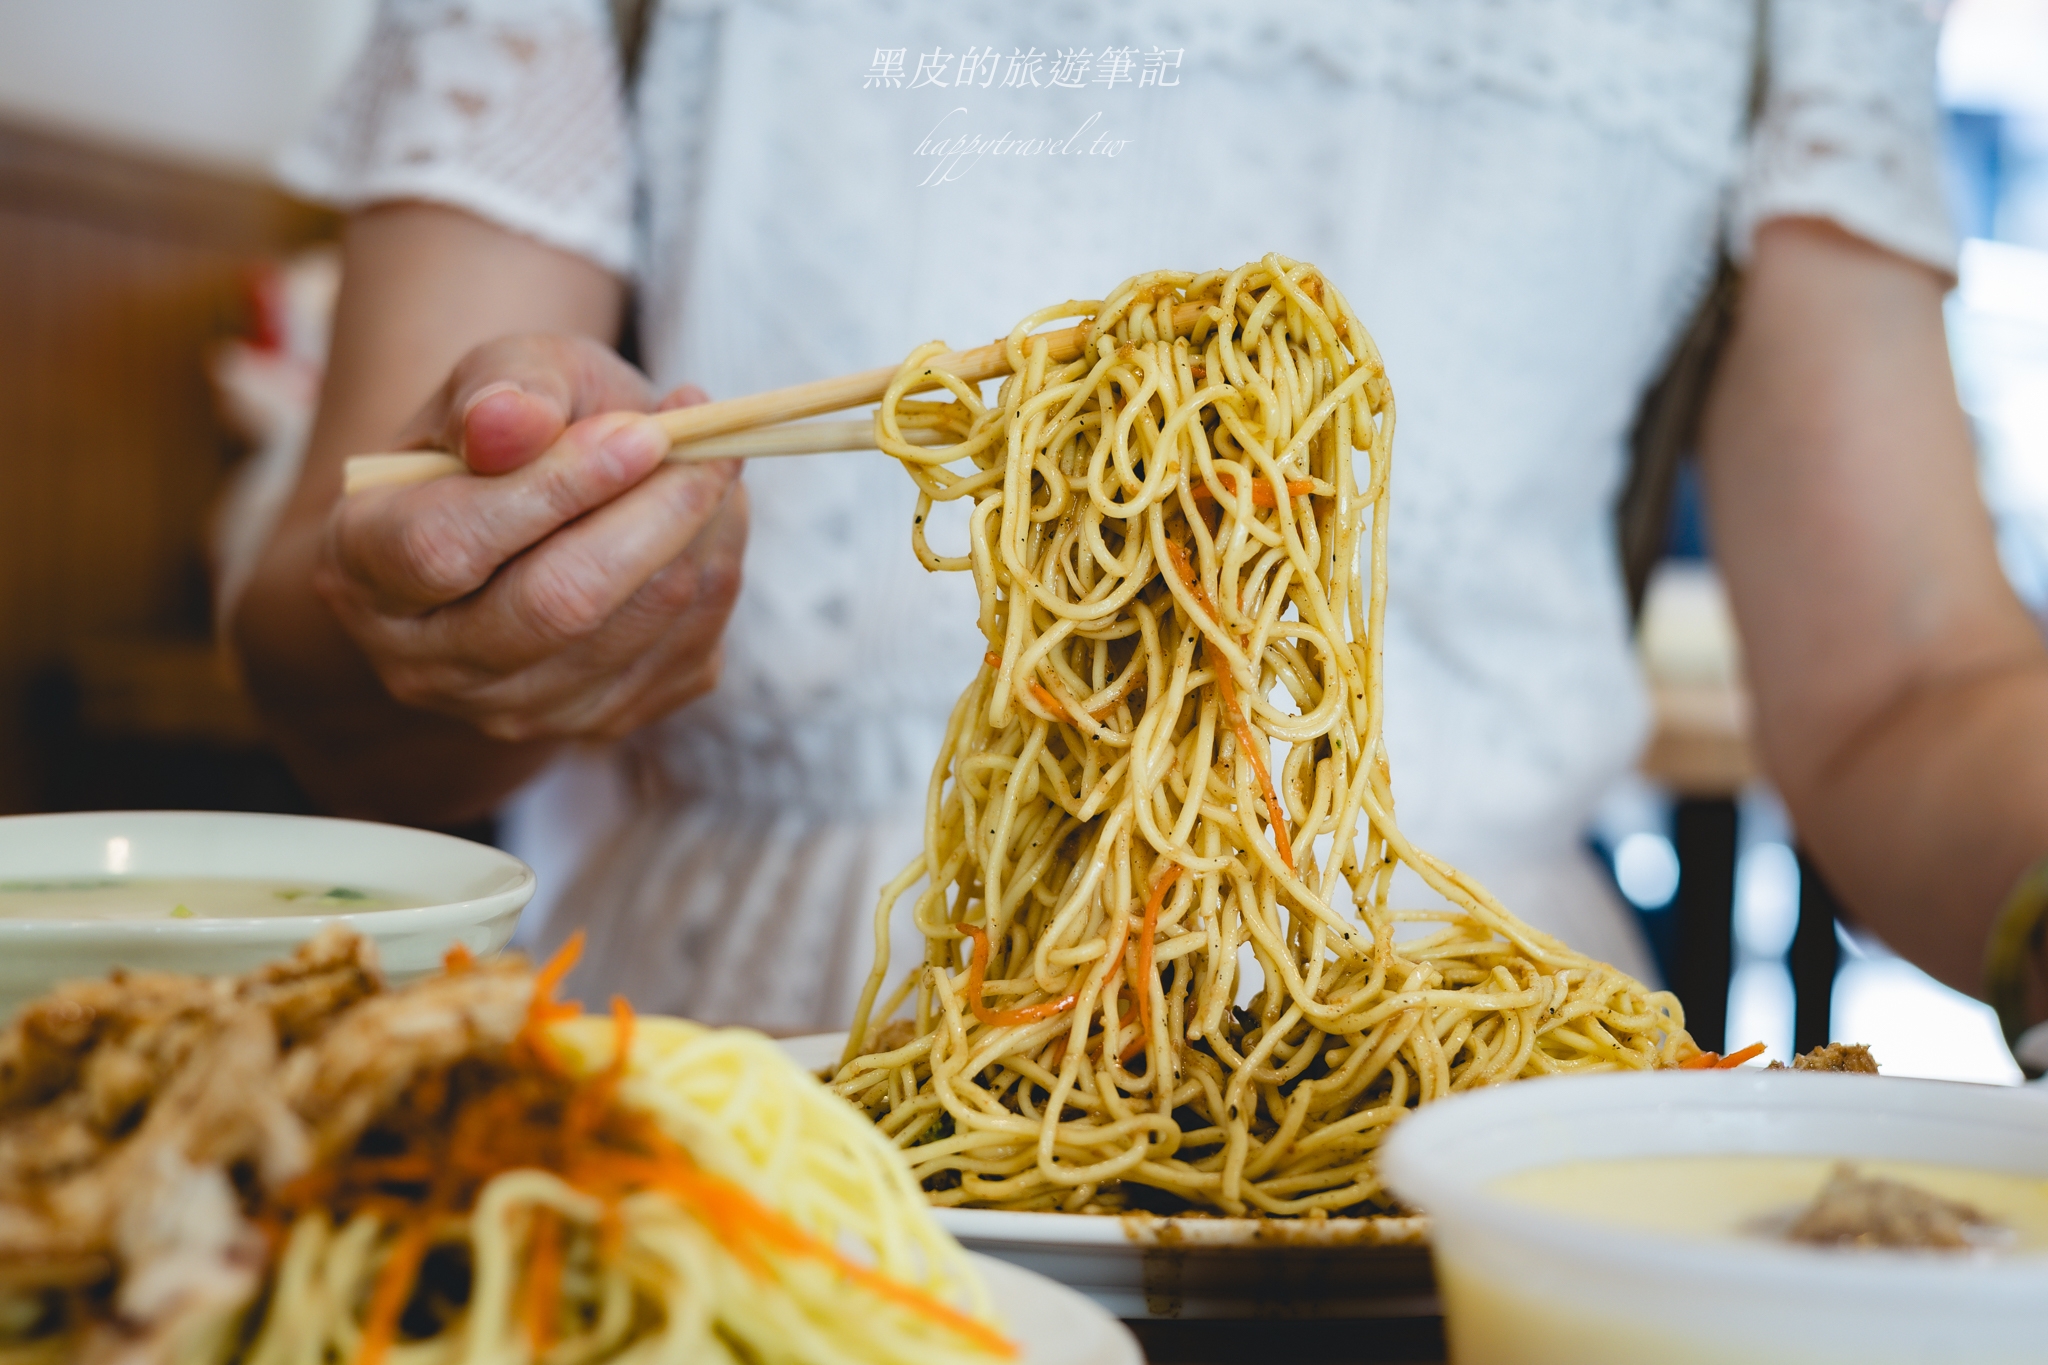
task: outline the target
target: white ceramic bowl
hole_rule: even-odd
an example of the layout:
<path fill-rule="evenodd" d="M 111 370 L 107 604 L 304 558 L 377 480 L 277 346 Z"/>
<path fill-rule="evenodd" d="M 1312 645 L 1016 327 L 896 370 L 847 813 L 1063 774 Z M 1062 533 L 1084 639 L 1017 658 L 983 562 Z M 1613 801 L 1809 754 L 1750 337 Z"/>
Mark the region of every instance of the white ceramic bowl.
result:
<path fill-rule="evenodd" d="M 1345 1319 L 1433 1317 L 1438 1312 L 1423 1219 L 1410 1217 L 1312 1220 L 1088 1215 L 940 1207 L 937 1220 L 968 1249 L 1022 1267 L 1078 1291 L 1122 1319 Z M 780 1044 L 800 1064 L 813 1072 L 837 1067 L 846 1034 L 836 1033 L 786 1039 Z"/>
<path fill-rule="evenodd" d="M 1613 1228 L 1515 1202 L 1494 1191 L 1495 1183 L 1514 1173 L 1571 1162 L 1647 1157 L 1764 1155 L 1918 1161 L 2048 1178 L 2048 1096 L 2014 1089 L 1848 1075 L 1750 1071 L 1600 1075 L 1525 1082 L 1452 1097 L 1401 1122 L 1382 1150 L 1381 1169 L 1394 1190 L 1428 1212 L 1452 1355 L 1464 1365 L 1605 1365 L 1654 1360 L 1663 1365 L 1849 1365 L 1960 1362 L 1987 1365 L 2048 1359 L 2048 1256 L 1956 1257 L 1906 1252 L 1844 1252 L 1751 1239 L 1695 1237 Z"/>
<path fill-rule="evenodd" d="M 522 861 L 488 846 L 422 830 L 350 820 L 215 812 L 84 812 L 0 818 L 0 881 L 199 876 L 365 885 L 408 894 L 427 902 L 416 908 L 262 918 L 120 921 L 0 919 L 0 1020 L 60 980 L 101 975 L 116 967 L 208 974 L 241 972 L 284 956 L 327 924 L 344 923 L 376 941 L 387 977 L 398 982 L 432 971 L 457 941 L 479 956 L 502 949 L 535 888 L 534 874 Z"/>
<path fill-rule="evenodd" d="M 976 1265 L 989 1289 L 999 1318 L 1020 1350 L 1016 1365 L 1143 1365 L 1143 1356 L 1129 1330 L 1085 1297 L 1050 1280 L 989 1256 L 975 1256 Z"/>

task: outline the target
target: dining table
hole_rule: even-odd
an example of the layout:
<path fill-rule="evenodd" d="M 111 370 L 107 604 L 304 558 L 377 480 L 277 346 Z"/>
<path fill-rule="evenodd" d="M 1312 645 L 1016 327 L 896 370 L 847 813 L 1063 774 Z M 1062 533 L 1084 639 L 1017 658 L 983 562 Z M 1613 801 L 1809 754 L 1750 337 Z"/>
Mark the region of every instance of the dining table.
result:
<path fill-rule="evenodd" d="M 1443 1323 L 1440 1315 L 1380 1318 L 1151 1319 L 1126 1322 L 1152 1365 L 1439 1365 L 1447 1360 Z"/>

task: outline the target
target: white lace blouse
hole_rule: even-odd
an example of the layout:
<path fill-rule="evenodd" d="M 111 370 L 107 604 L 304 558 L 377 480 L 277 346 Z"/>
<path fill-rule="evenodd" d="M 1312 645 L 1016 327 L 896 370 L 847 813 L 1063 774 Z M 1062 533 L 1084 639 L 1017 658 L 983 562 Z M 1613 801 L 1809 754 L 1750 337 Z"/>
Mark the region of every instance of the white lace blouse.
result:
<path fill-rule="evenodd" d="M 1142 268 L 1232 265 L 1273 250 L 1316 262 L 1341 285 L 1382 346 L 1399 401 L 1387 640 L 1389 741 L 1402 824 L 1426 847 L 1472 867 L 1523 914 L 1642 974 L 1651 971 L 1628 919 L 1577 849 L 1593 801 L 1638 752 L 1646 722 L 1610 530 L 1630 416 L 1711 271 L 1718 233 L 1740 259 L 1757 224 L 1776 215 L 1822 215 L 1880 245 L 1947 270 L 1954 250 L 1936 179 L 1931 18 L 1921 0 L 1772 0 L 1764 40 L 1768 86 L 1753 133 L 1745 129 L 1756 42 L 1754 0 L 1299 0 L 1285 7 L 1155 0 L 1115 7 L 992 0 L 667 0 L 656 7 L 629 97 L 603 0 L 390 0 L 348 85 L 285 168 L 298 187 L 344 206 L 393 197 L 449 202 L 635 278 L 647 364 L 657 380 L 732 395 L 885 363 L 931 337 L 978 344 L 1050 300 L 1095 295 Z M 878 455 L 759 462 L 747 471 L 755 522 L 720 686 L 642 738 L 643 780 L 551 919 L 549 938 L 581 923 L 593 934 L 586 995 L 623 988 L 648 1006 L 787 1029 L 839 1025 L 867 959 L 874 893 L 916 847 L 926 780 L 947 709 L 981 654 L 966 576 L 927 576 L 909 551 L 910 482 Z"/>

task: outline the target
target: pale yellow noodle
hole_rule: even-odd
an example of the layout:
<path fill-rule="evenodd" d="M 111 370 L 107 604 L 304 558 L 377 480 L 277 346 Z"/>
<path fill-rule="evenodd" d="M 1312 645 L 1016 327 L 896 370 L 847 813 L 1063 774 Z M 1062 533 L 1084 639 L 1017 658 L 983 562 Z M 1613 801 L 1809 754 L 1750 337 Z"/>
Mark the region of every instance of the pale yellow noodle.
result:
<path fill-rule="evenodd" d="M 541 1363 L 733 1361 L 735 1346 L 749 1359 L 837 1365 L 933 1365 L 987 1357 L 945 1326 L 874 1294 L 822 1261 L 764 1245 L 747 1261 L 719 1242 L 692 1211 L 664 1192 L 642 1192 L 622 1201 L 608 1250 L 601 1203 L 544 1170 L 514 1170 L 487 1182 L 469 1214 L 446 1218 L 435 1231 L 435 1243 L 466 1245 L 472 1277 L 467 1303 L 446 1329 L 423 1341 L 401 1341 L 386 1354 L 387 1365 L 529 1365 L 533 1360 L 520 1288 L 537 1209 L 549 1209 L 568 1232 L 558 1338 Z M 805 1076 L 773 1042 L 757 1034 L 657 1018 L 640 1020 L 620 1101 L 648 1115 L 705 1170 L 741 1185 L 808 1233 L 899 1281 L 986 1321 L 992 1317 L 987 1292 L 957 1243 L 938 1228 L 898 1156 L 867 1121 Z M 397 1228 L 367 1213 L 336 1230 L 324 1215 L 308 1213 L 289 1232 L 254 1339 L 239 1358 L 248 1365 L 329 1365 L 354 1359 L 373 1284 L 398 1238 Z M 609 1063 L 614 1033 L 610 1020 L 579 1019 L 551 1026 L 552 1037 L 575 1068 L 587 1074 Z"/>

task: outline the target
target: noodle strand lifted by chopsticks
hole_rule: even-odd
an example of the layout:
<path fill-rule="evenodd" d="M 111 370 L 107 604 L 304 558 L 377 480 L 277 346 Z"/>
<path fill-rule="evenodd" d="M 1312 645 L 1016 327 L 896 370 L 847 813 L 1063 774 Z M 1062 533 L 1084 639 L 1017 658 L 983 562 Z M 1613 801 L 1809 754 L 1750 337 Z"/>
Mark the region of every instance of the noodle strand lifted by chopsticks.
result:
<path fill-rule="evenodd" d="M 1025 317 L 1006 341 L 1013 371 L 990 406 L 975 386 L 929 366 L 942 342 L 911 354 L 876 413 L 877 440 L 918 482 L 913 546 L 927 568 L 973 573 L 989 658 L 956 704 L 929 791 L 924 851 L 884 890 L 876 917 L 877 958 L 835 1084 L 901 1145 L 936 1202 L 1027 1209 L 1112 1209 L 1146 1186 L 1192 1206 L 1278 1215 L 1366 1208 L 1381 1196 L 1371 1153 L 1405 1110 L 1459 1089 L 1554 1071 L 1672 1065 L 1695 1052 L 1676 1001 L 1520 922 L 1473 880 L 1410 844 L 1398 828 L 1382 735 L 1382 647 L 1393 399 L 1375 344 L 1339 293 L 1311 266 L 1271 256 L 1232 272 L 1140 274 L 1100 301 L 1072 301 Z M 884 1002 L 891 914 L 907 897 L 928 951 Z M 939 554 L 924 529 L 934 503 L 967 503 L 968 552 Z M 1406 864 L 1449 904 L 1429 911 L 1394 911 L 1388 897 L 1396 864 Z M 1054 364 L 1036 328 L 1084 318 L 1090 344 L 1075 362 Z M 1265 976 L 1248 1009 L 1238 1009 L 1240 949 L 1249 947 Z M 911 1001 L 908 1041 L 876 1027 Z"/>

